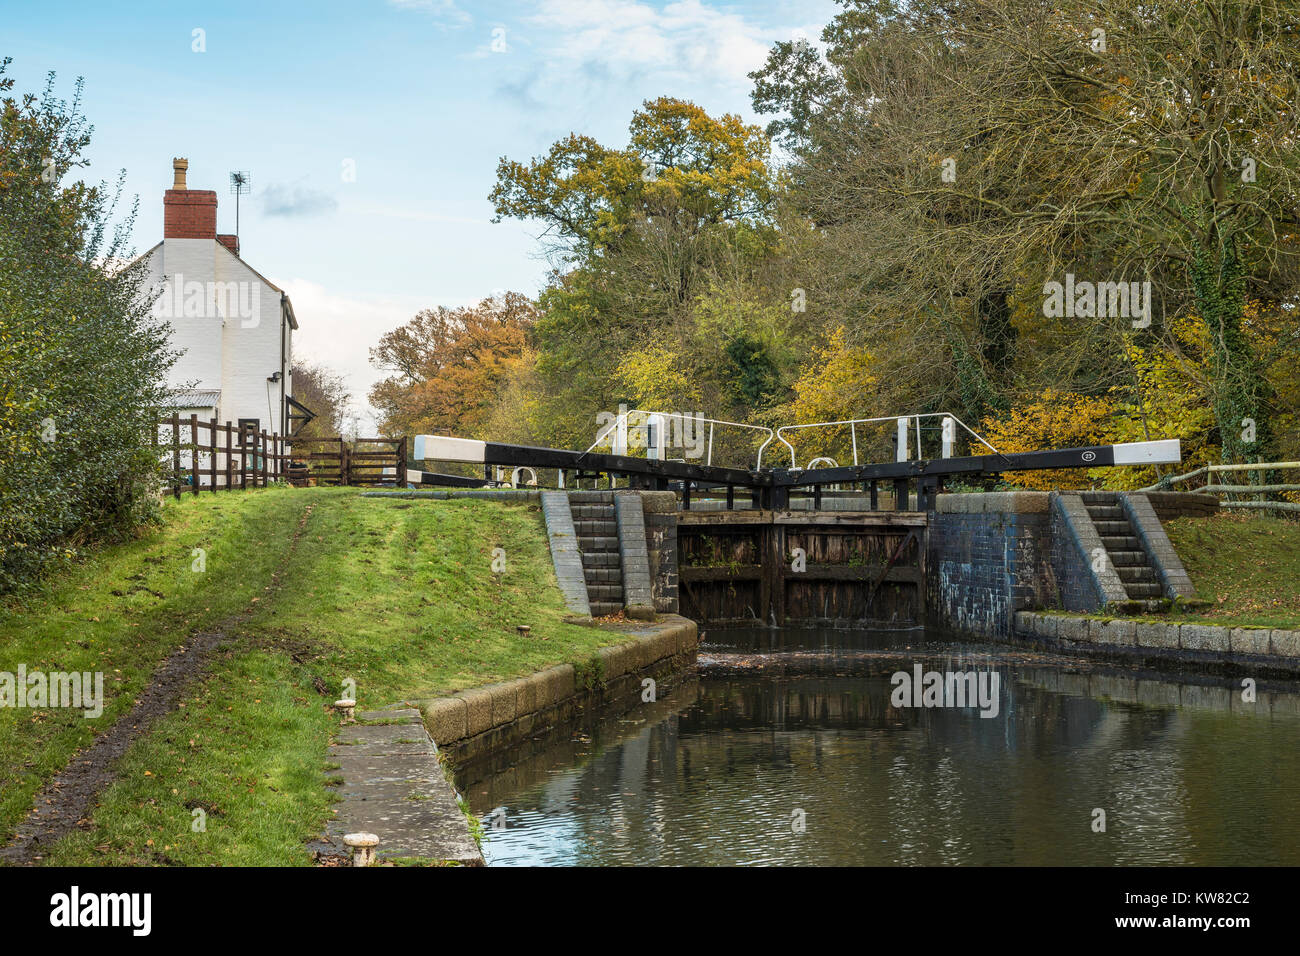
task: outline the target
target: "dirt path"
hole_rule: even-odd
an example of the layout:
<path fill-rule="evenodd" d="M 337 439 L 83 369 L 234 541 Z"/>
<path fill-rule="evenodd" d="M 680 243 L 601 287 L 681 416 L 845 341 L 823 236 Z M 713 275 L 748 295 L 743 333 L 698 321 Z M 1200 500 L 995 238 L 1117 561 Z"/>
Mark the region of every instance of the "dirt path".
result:
<path fill-rule="evenodd" d="M 213 654 L 228 640 L 227 632 L 248 619 L 257 608 L 252 603 L 242 611 L 220 622 L 214 630 L 193 635 L 165 659 L 131 709 L 76 757 L 38 792 L 30 815 L 16 828 L 12 843 L 0 850 L 0 862 L 25 866 L 40 862 L 43 853 L 78 826 L 89 827 L 95 799 L 115 780 L 117 761 L 137 739 L 146 734 L 159 717 L 173 710 L 189 684 L 203 676 Z M 268 590 L 278 590 L 286 566 L 294 554 L 314 505 L 306 506 L 284 556 L 272 576 Z"/>

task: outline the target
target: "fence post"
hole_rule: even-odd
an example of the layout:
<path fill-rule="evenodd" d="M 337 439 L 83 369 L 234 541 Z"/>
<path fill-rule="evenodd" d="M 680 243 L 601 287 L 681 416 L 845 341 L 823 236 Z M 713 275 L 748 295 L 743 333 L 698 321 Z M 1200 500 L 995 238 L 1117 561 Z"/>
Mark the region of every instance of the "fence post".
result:
<path fill-rule="evenodd" d="M 217 438 L 217 428 L 218 424 L 217 420 L 214 416 L 209 423 L 209 438 L 210 464 L 209 469 L 210 489 L 214 494 L 217 489 L 217 455 L 218 451 Z"/>
<path fill-rule="evenodd" d="M 192 413 L 190 417 L 191 439 L 191 470 L 192 494 L 196 496 L 199 494 L 199 472 L 197 431 L 198 423 L 197 414 Z"/>
<path fill-rule="evenodd" d="M 351 469 L 349 449 L 343 437 L 340 437 L 340 486 L 346 486 L 350 484 L 350 467 Z"/>
<path fill-rule="evenodd" d="M 225 445 L 225 470 L 226 490 L 233 490 L 233 435 L 231 425 L 228 419 L 224 425 Z"/>
<path fill-rule="evenodd" d="M 174 411 L 171 419 L 172 437 L 172 492 L 175 499 L 179 500 L 181 496 L 180 485 L 180 460 L 179 431 L 180 423 L 178 412 Z"/>

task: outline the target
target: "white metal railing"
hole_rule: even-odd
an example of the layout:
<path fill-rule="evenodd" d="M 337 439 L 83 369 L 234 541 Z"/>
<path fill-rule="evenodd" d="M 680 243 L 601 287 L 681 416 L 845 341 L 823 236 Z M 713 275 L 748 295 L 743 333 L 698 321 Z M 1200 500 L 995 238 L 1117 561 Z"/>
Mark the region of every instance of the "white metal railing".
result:
<path fill-rule="evenodd" d="M 669 446 L 669 436 L 675 425 L 679 435 L 684 435 L 687 430 L 686 421 L 690 421 L 696 429 L 707 424 L 707 436 L 696 435 L 700 450 L 692 457 L 703 458 L 706 465 L 712 465 L 715 431 L 717 427 L 740 429 L 761 433 L 766 436 L 758 448 L 755 470 L 761 469 L 763 452 L 773 439 L 774 431 L 770 427 L 720 420 L 678 412 L 671 413 L 636 409 L 628 409 L 619 413 L 606 429 L 598 434 L 596 439 L 586 451 L 591 452 L 609 440 L 612 455 L 627 455 L 629 432 L 645 430 L 646 457 L 664 459 Z M 633 416 L 645 416 L 641 425 L 630 425 Z M 686 451 L 691 451 L 684 443 L 678 442 L 670 447 L 679 447 Z"/>
<path fill-rule="evenodd" d="M 849 426 L 854 466 L 860 464 L 857 437 L 857 426 L 896 421 L 898 432 L 896 459 L 901 462 L 911 460 L 909 456 L 909 433 L 914 422 L 918 457 L 921 450 L 921 419 L 942 418 L 942 458 L 952 457 L 957 426 L 996 455 L 997 449 L 954 415 L 944 412 L 917 414 L 780 426 L 775 433 L 776 437 L 790 452 L 792 469 L 798 469 L 796 450 L 785 437 L 785 432 L 805 429 Z M 816 462 L 824 459 L 820 456 L 809 462 L 809 469 Z"/>
<path fill-rule="evenodd" d="M 1221 500 L 1220 506 L 1227 508 L 1263 509 L 1285 511 L 1300 511 L 1300 503 L 1287 501 L 1268 501 L 1261 497 L 1267 493 L 1300 492 L 1300 483 L 1248 484 L 1214 483 L 1215 474 L 1229 474 L 1243 472 L 1260 472 L 1277 471 L 1300 470 L 1300 461 L 1206 465 L 1182 475 L 1168 477 L 1139 490 L 1143 492 L 1170 490 L 1175 483 L 1194 481 L 1201 476 L 1205 477 L 1205 484 L 1193 490 L 1222 495 L 1238 494 L 1260 496 L 1253 500 Z"/>

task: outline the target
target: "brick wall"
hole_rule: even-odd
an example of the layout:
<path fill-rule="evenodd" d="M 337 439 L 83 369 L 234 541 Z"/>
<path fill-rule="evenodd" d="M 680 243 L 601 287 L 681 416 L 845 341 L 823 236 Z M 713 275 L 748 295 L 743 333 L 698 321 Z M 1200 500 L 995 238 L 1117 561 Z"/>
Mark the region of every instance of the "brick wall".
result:
<path fill-rule="evenodd" d="M 679 613 L 677 519 L 675 513 L 653 513 L 647 503 L 644 518 L 646 537 L 655 610 L 659 613 Z"/>
<path fill-rule="evenodd" d="M 170 189 L 164 193 L 164 238 L 216 239 L 217 194 L 213 190 L 182 190 Z"/>
<path fill-rule="evenodd" d="M 1212 515 L 1219 510 L 1219 499 L 1213 495 L 1181 492 L 1147 492 L 1146 496 L 1160 521 L 1164 522 L 1187 516 L 1203 517 Z"/>
<path fill-rule="evenodd" d="M 1049 564 L 1055 587 L 1054 600 L 1041 606 L 1056 607 L 1071 611 L 1089 611 L 1097 609 L 1102 603 L 1092 571 L 1084 556 L 1087 552 L 1079 541 L 1063 510 L 1054 506 L 1052 510 L 1049 531 Z M 1100 546 L 1099 540 L 1093 546 Z"/>
<path fill-rule="evenodd" d="M 938 626 L 979 635 L 1004 636 L 1011 633 L 1016 611 L 1048 605 L 1054 598 L 1054 583 L 1049 558 L 1049 515 L 1042 511 L 1022 512 L 932 513 L 927 558 L 927 602 L 932 622 Z"/>

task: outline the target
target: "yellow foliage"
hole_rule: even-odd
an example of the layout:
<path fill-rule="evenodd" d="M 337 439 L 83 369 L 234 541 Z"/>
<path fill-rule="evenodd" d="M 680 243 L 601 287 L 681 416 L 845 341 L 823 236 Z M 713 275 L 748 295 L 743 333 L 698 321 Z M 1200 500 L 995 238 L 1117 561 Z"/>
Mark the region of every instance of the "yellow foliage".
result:
<path fill-rule="evenodd" d="M 660 346 L 653 346 L 626 356 L 618 366 L 617 375 L 638 408 L 657 411 L 676 412 L 693 412 L 701 409 L 702 401 L 698 386 L 691 376 L 688 364 L 681 355 Z"/>
<path fill-rule="evenodd" d="M 832 334 L 826 347 L 818 350 L 816 360 L 794 384 L 793 411 L 797 424 L 868 417 L 874 406 L 874 390 L 877 380 L 871 371 L 873 356 L 867 349 L 847 345 L 845 327 L 839 327 Z"/>
<path fill-rule="evenodd" d="M 1006 419 L 986 418 L 982 424 L 983 436 L 1001 452 L 1012 453 L 1107 444 L 1114 440 L 1114 404 L 1107 399 L 1047 389 L 1030 404 L 1015 407 Z M 1047 490 L 1083 487 L 1092 483 L 1087 469 L 1051 469 L 1004 473 L 1004 480 L 1009 484 L 1028 489 Z"/>

